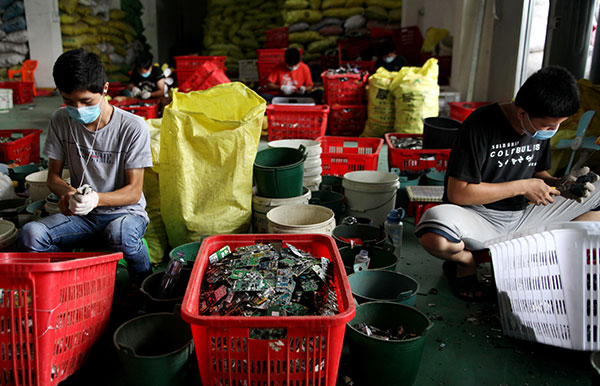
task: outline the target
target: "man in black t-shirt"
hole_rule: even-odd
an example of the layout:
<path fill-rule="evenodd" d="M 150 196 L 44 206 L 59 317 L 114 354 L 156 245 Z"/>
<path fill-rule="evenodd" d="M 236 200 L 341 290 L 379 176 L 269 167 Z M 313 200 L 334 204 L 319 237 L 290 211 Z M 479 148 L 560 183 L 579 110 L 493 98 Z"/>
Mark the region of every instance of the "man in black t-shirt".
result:
<path fill-rule="evenodd" d="M 485 241 L 550 222 L 578 220 L 600 221 L 600 212 L 591 211 L 600 204 L 600 185 L 595 174 L 585 170 L 577 170 L 567 177 L 555 178 L 547 172 L 551 166 L 551 154 L 549 140 L 558 129 L 560 124 L 579 110 L 579 93 L 575 78 L 566 70 L 559 67 L 546 67 L 533 74 L 521 87 L 514 102 L 487 105 L 473 112 L 463 123 L 451 153 L 445 183 L 444 204 L 429 209 L 422 218 L 415 232 L 425 250 L 434 256 L 445 260 L 444 271 L 449 278 L 455 294 L 464 299 L 475 300 L 483 295 L 475 275 L 476 269 L 475 256 L 480 253 L 487 253 Z M 582 182 L 584 189 L 580 196 L 590 195 L 586 198 L 572 194 L 573 180 L 582 175 L 593 183 Z"/>
<path fill-rule="evenodd" d="M 137 57 L 134 70 L 132 72 L 128 86 L 127 91 L 123 93 L 125 96 L 144 99 L 155 98 L 160 98 L 164 96 L 165 88 L 165 79 L 161 70 L 156 66 L 152 66 L 152 56 L 148 53 L 144 53 Z"/>

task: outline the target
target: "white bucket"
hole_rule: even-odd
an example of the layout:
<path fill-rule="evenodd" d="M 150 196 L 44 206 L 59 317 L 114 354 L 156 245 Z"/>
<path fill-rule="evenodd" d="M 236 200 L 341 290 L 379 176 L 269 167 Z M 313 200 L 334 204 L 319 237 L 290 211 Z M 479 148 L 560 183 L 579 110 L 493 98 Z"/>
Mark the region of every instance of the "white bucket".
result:
<path fill-rule="evenodd" d="M 396 193 L 400 186 L 399 177 L 392 173 L 376 171 L 356 171 L 344 174 L 342 184 L 345 193 L 347 209 L 347 216 L 362 217 L 367 217 L 373 220 L 373 225 L 378 226 L 384 223 L 389 212 L 395 207 L 396 197 Z"/>
<path fill-rule="evenodd" d="M 269 233 L 276 233 L 293 234 L 300 233 L 304 234 L 309 233 L 318 233 L 331 235 L 336 225 L 334 212 L 330 209 L 322 206 L 309 204 L 307 205 L 288 205 L 280 206 L 271 210 L 267 215 Z"/>
<path fill-rule="evenodd" d="M 51 193 L 46 183 L 47 179 L 48 172 L 46 169 L 41 171 L 30 174 L 25 177 L 25 186 L 28 188 L 30 201 L 32 202 L 40 200 L 45 200 L 47 196 Z M 64 169 L 62 175 L 63 179 L 68 183 L 70 183 L 70 174 L 68 169 Z"/>
<path fill-rule="evenodd" d="M 322 181 L 322 177 L 319 173 L 318 175 L 306 177 L 306 175 L 303 179 L 303 186 L 306 187 L 312 191 L 316 191 L 319 190 L 320 185 Z"/>
<path fill-rule="evenodd" d="M 18 231 L 15 225 L 11 222 L 6 220 L 0 219 L 0 250 L 5 250 L 12 246 L 17 241 L 18 235 Z"/>
<path fill-rule="evenodd" d="M 287 139 L 283 140 L 270 141 L 266 144 L 270 148 L 281 147 L 285 147 L 297 149 L 300 145 L 304 145 L 306 149 L 307 158 L 320 156 L 322 150 L 320 142 L 314 140 L 302 139 Z"/>
<path fill-rule="evenodd" d="M 310 168 L 305 168 L 304 171 L 303 178 L 310 177 L 312 177 L 323 174 L 322 173 L 322 167 L 320 166 L 316 166 L 318 167 Z"/>
<path fill-rule="evenodd" d="M 308 204 L 311 197 L 311 190 L 306 187 L 303 187 L 303 194 L 300 196 L 289 198 L 265 198 L 256 195 L 256 190 L 254 190 L 252 200 L 252 217 L 253 233 L 268 233 L 268 227 L 267 214 L 272 209 L 283 205 L 296 204 Z"/>
<path fill-rule="evenodd" d="M 304 170 L 313 168 L 320 167 L 322 164 L 321 158 L 319 157 L 307 157 L 304 163 Z"/>

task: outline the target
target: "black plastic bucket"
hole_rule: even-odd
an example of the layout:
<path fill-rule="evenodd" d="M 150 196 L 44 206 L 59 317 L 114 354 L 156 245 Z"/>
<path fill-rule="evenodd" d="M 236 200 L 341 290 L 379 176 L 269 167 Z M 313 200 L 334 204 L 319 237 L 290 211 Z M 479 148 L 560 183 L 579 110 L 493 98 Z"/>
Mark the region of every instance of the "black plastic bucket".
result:
<path fill-rule="evenodd" d="M 447 149 L 452 148 L 459 128 L 461 126 L 461 122 L 450 118 L 440 117 L 430 117 L 424 119 L 423 148 L 426 149 Z"/>

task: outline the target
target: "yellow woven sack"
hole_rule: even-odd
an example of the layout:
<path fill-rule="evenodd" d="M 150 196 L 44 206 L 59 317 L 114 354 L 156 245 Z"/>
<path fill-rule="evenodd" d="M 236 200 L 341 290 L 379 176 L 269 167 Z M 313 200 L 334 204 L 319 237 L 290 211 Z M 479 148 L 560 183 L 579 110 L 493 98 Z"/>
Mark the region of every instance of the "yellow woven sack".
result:
<path fill-rule="evenodd" d="M 397 8 L 395 9 L 390 9 L 388 13 L 390 22 L 400 22 L 402 18 L 402 8 Z"/>
<path fill-rule="evenodd" d="M 61 13 L 60 18 L 60 23 L 63 24 L 72 24 L 77 23 L 80 19 L 81 17 L 77 14 L 70 15 L 66 13 Z"/>
<path fill-rule="evenodd" d="M 364 0 L 346 0 L 345 5 L 347 7 L 360 7 L 364 6 Z"/>
<path fill-rule="evenodd" d="M 367 88 L 367 119 L 365 123 L 365 128 L 361 136 L 370 137 L 382 137 L 388 132 L 393 131 L 395 115 L 394 96 L 390 90 L 390 86 L 394 77 L 399 73 L 387 71 L 384 67 L 379 67 L 375 73 L 369 77 Z"/>
<path fill-rule="evenodd" d="M 323 18 L 323 14 L 319 11 L 315 10 L 310 10 L 306 9 L 304 10 L 292 10 L 283 12 L 283 17 L 286 24 L 289 25 L 300 22 L 306 22 L 310 24 L 319 22 Z"/>
<path fill-rule="evenodd" d="M 316 31 L 304 31 L 302 32 L 294 32 L 289 34 L 288 41 L 291 43 L 307 43 L 323 39 L 322 35 Z"/>
<path fill-rule="evenodd" d="M 433 52 L 436 45 L 444 38 L 449 35 L 449 31 L 446 29 L 433 27 L 429 27 L 426 32 L 423 43 L 421 51 L 429 53 Z"/>
<path fill-rule="evenodd" d="M 321 0 L 309 0 L 309 5 L 312 10 L 320 10 L 321 8 Z"/>
<path fill-rule="evenodd" d="M 128 14 L 124 11 L 119 9 L 111 9 L 109 12 L 109 16 L 110 20 L 120 20 L 124 19 L 127 15 Z"/>
<path fill-rule="evenodd" d="M 292 10 L 293 9 L 304 9 L 309 7 L 309 5 L 308 1 L 304 0 L 286 0 L 284 4 L 284 8 Z"/>
<path fill-rule="evenodd" d="M 105 23 L 105 21 L 98 17 L 94 16 L 84 16 L 83 18 L 82 16 L 82 21 L 87 24 L 92 26 L 96 26 Z"/>
<path fill-rule="evenodd" d="M 88 31 L 89 27 L 87 24 L 80 22 L 73 24 L 61 24 L 61 31 L 62 35 L 64 35 L 75 36 L 84 34 Z"/>
<path fill-rule="evenodd" d="M 161 130 L 160 163 L 160 181 L 161 211 L 171 245 L 178 245 L 199 239 L 204 235 L 247 232 L 251 221 L 252 184 L 253 164 L 256 155 L 266 108 L 266 102 L 252 90 L 238 81 L 216 86 L 204 91 L 181 93 L 174 90 L 172 102 L 165 108 Z"/>
<path fill-rule="evenodd" d="M 349 8 L 331 8 L 323 11 L 323 17 L 331 17 L 344 19 L 354 15 L 361 14 L 364 12 L 364 8 L 360 7 L 353 7 Z"/>
<path fill-rule="evenodd" d="M 69 14 L 72 14 L 76 9 L 78 2 L 78 0 L 59 0 L 59 9 Z"/>
<path fill-rule="evenodd" d="M 365 4 L 368 6 L 377 6 L 389 9 L 401 8 L 402 6 L 402 0 L 365 0 Z"/>
<path fill-rule="evenodd" d="M 394 131 L 398 133 L 423 133 L 423 118 L 438 116 L 439 110 L 439 94 L 438 75 L 439 71 L 438 60 L 435 58 L 429 58 L 422 67 L 402 67 L 390 85 L 390 91 L 394 94 L 395 100 L 395 114 Z"/>
<path fill-rule="evenodd" d="M 344 7 L 346 6 L 346 0 L 324 0 L 322 3 L 321 7 L 323 10 L 331 8 L 335 8 Z"/>

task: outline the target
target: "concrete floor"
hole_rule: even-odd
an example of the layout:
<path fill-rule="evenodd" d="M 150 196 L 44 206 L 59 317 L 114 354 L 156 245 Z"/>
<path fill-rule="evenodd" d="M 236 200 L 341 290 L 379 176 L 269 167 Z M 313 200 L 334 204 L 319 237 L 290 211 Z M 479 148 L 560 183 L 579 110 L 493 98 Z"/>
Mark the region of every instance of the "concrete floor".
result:
<path fill-rule="evenodd" d="M 403 252 L 401 271 L 417 280 L 421 284 L 415 307 L 431 317 L 434 325 L 427 338 L 418 376 L 414 385 L 420 386 L 439 385 L 454 386 L 515 385 L 590 385 L 593 371 L 589 361 L 589 353 L 566 350 L 509 338 L 502 336 L 497 307 L 493 304 L 473 304 L 465 302 L 452 295 L 441 269 L 441 262 L 424 252 L 414 237 L 414 219 L 408 217 L 405 221 Z M 112 345 L 112 337 L 108 335 L 99 343 L 88 364 L 60 385 L 119 385 L 120 372 Z M 32 105 L 17 105 L 9 112 L 0 116 L 0 129 L 7 130 L 21 128 L 38 128 L 46 130 L 50 114 L 63 103 L 59 97 L 37 97 Z M 387 171 L 387 150 L 384 146 L 379 159 L 379 169 Z M 343 357 L 339 373 L 351 375 L 351 369 L 346 364 L 348 358 Z M 188 384 L 195 384 L 198 380 L 191 376 Z M 429 293 L 432 288 L 438 289 L 436 294 Z M 262 140 L 261 147 L 266 146 L 266 140 Z M 42 144 L 46 136 L 42 134 Z"/>

